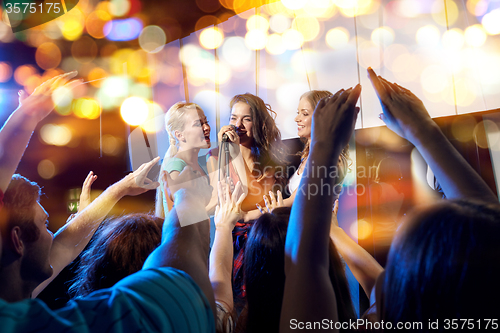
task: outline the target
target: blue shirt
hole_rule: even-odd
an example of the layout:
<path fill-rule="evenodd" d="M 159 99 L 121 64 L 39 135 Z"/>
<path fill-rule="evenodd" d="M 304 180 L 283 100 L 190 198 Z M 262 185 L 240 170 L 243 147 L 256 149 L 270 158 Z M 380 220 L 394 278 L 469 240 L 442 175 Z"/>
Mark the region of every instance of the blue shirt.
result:
<path fill-rule="evenodd" d="M 165 267 L 140 271 L 123 279 L 111 288 L 97 291 L 85 297 L 68 302 L 67 306 L 54 312 L 41 301 L 36 299 L 30 299 L 15 303 L 8 303 L 0 299 L 0 329 L 1 333 L 20 332 L 179 332 L 185 333 L 192 332 L 215 332 L 214 319 L 209 303 L 201 290 L 193 280 L 185 273 L 177 269 Z"/>

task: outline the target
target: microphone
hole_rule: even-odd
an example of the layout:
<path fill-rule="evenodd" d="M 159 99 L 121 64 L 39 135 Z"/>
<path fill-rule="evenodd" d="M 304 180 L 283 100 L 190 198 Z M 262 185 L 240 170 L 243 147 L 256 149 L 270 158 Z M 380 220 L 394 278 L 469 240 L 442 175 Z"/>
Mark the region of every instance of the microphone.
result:
<path fill-rule="evenodd" d="M 223 134 L 222 138 L 222 142 L 228 142 L 229 140 L 229 135 L 228 137 L 227 132 Z M 232 128 L 236 131 L 237 127 L 234 125 L 229 125 L 233 127 Z"/>

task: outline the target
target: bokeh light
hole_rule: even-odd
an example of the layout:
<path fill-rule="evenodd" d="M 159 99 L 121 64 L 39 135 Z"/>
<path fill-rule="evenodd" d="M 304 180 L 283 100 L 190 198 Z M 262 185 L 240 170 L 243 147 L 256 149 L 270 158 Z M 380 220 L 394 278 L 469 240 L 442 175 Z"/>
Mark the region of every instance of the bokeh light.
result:
<path fill-rule="evenodd" d="M 306 5 L 307 1 L 308 0 L 281 0 L 282 4 L 287 8 L 291 10 L 297 10 L 301 9 Z"/>
<path fill-rule="evenodd" d="M 91 81 L 90 84 L 95 87 L 100 87 L 104 81 L 100 79 L 102 79 L 108 77 L 108 73 L 103 69 L 99 67 L 95 67 L 89 72 L 88 77 L 88 81 Z"/>
<path fill-rule="evenodd" d="M 438 65 L 430 65 L 423 70 L 420 76 L 421 85 L 424 90 L 432 94 L 438 93 L 442 92 L 445 88 L 451 84 L 450 75 L 442 66 Z"/>
<path fill-rule="evenodd" d="M 225 62 L 229 64 L 233 70 L 241 71 L 245 70 L 246 66 L 250 63 L 252 56 L 251 51 L 247 48 L 245 44 L 245 40 L 241 37 L 228 37 L 224 42 L 222 46 L 222 58 Z"/>
<path fill-rule="evenodd" d="M 0 62 L 0 82 L 6 82 L 10 80 L 12 76 L 12 68 L 8 63 L 4 62 Z"/>
<path fill-rule="evenodd" d="M 221 6 L 220 2 L 217 0 L 196 0 L 196 3 L 199 8 L 203 11 L 208 13 L 217 11 Z"/>
<path fill-rule="evenodd" d="M 203 30 L 201 34 L 199 39 L 202 46 L 207 49 L 213 49 L 217 48 L 221 45 L 224 40 L 224 35 L 222 30 L 216 27 L 212 27 L 214 28 L 208 28 Z"/>
<path fill-rule="evenodd" d="M 469 141 L 473 139 L 473 132 L 475 127 L 477 123 L 474 117 L 467 115 L 463 116 L 457 117 L 452 121 L 451 128 L 451 132 L 454 138 L 459 141 L 464 143 Z"/>
<path fill-rule="evenodd" d="M 61 29 L 63 37 L 68 40 L 73 41 L 77 39 L 82 35 L 84 28 L 82 23 L 76 18 L 70 17 L 64 21 L 62 26 Z"/>
<path fill-rule="evenodd" d="M 500 34 L 500 9 L 496 9 L 483 16 L 481 23 L 488 34 L 492 35 L 496 35 Z"/>
<path fill-rule="evenodd" d="M 137 18 L 128 18 L 128 19 L 108 21 L 105 25 L 103 31 L 107 39 L 114 41 L 125 41 L 132 40 L 138 38 L 141 33 L 143 26 L 142 21 Z"/>
<path fill-rule="evenodd" d="M 438 0 L 434 0 L 431 10 L 432 17 L 436 23 L 444 27 L 448 25 L 451 26 L 457 21 L 459 14 L 459 10 L 457 4 L 452 0 Z M 446 11 L 445 8 L 445 1 L 446 1 Z"/>
<path fill-rule="evenodd" d="M 113 16 L 118 17 L 125 16 L 129 11 L 131 7 L 131 4 L 129 0 L 112 0 L 110 1 L 109 2 L 109 8 L 110 12 Z"/>
<path fill-rule="evenodd" d="M 101 108 L 98 102 L 91 98 L 78 98 L 72 105 L 73 111 L 76 116 L 80 118 L 92 119 L 96 119 L 100 117 Z"/>
<path fill-rule="evenodd" d="M 395 38 L 395 34 L 393 30 L 389 27 L 381 27 L 374 30 L 373 31 L 371 35 L 371 41 L 375 44 L 379 46 L 384 46 L 384 47 L 388 46 L 393 43 Z"/>
<path fill-rule="evenodd" d="M 57 67 L 60 64 L 62 56 L 59 47 L 55 44 L 51 42 L 46 42 L 41 45 L 37 48 L 35 56 L 37 64 L 41 68 L 46 70 Z"/>
<path fill-rule="evenodd" d="M 474 47 L 478 47 L 482 46 L 485 42 L 487 38 L 487 35 L 485 30 L 482 25 L 478 24 L 466 28 L 464 35 L 465 41 L 468 45 Z"/>
<path fill-rule="evenodd" d="M 102 138 L 102 150 L 104 154 L 112 156 L 119 156 L 122 151 L 123 143 L 121 139 L 109 134 L 105 134 Z"/>
<path fill-rule="evenodd" d="M 337 7 L 332 0 L 317 0 L 313 1 L 308 1 L 303 8 L 304 12 L 305 12 L 309 15 L 322 19 L 328 19 L 333 17 L 337 12 Z"/>
<path fill-rule="evenodd" d="M 286 16 L 281 14 L 277 14 L 275 15 L 274 15 L 270 18 L 269 23 L 271 30 L 277 33 L 282 33 L 291 27 L 291 19 Z"/>
<path fill-rule="evenodd" d="M 52 95 L 52 99 L 55 105 L 60 107 L 64 107 L 68 106 L 72 103 L 73 97 L 73 93 L 67 88 L 63 86 L 58 88 L 54 91 Z"/>
<path fill-rule="evenodd" d="M 483 16 L 486 12 L 488 8 L 488 0 L 468 0 L 466 6 L 468 11 L 472 14 L 479 17 L 479 16 Z"/>
<path fill-rule="evenodd" d="M 321 29 L 319 21 L 315 17 L 309 16 L 305 16 L 301 15 L 303 16 L 298 16 L 294 19 L 292 23 L 292 27 L 301 33 L 305 41 L 311 41 L 315 39 L 318 35 Z"/>
<path fill-rule="evenodd" d="M 86 25 L 85 23 L 87 33 L 94 38 L 99 39 L 105 38 L 111 29 L 106 30 L 104 29 L 107 23 L 112 19 L 111 15 L 107 12 L 102 10 L 96 10 L 88 15 L 86 19 Z"/>
<path fill-rule="evenodd" d="M 56 168 L 54 164 L 51 160 L 47 159 L 43 159 L 45 160 L 40 161 L 37 167 L 37 171 L 40 176 L 44 179 L 49 179 L 53 178 L 56 174 Z"/>
<path fill-rule="evenodd" d="M 149 53 L 156 53 L 160 51 L 164 48 L 166 41 L 166 35 L 162 28 L 152 25 L 154 26 L 148 26 L 144 28 L 141 32 L 139 36 L 139 44 L 143 50 Z"/>
<path fill-rule="evenodd" d="M 246 33 L 245 38 L 245 42 L 248 48 L 252 50 L 258 50 L 262 49 L 266 47 L 267 39 L 267 33 L 262 30 L 251 30 Z"/>
<path fill-rule="evenodd" d="M 198 35 L 202 29 L 206 28 L 210 26 L 216 26 L 223 22 L 217 17 L 213 15 L 205 15 L 198 19 L 195 25 L 195 30 Z"/>
<path fill-rule="evenodd" d="M 443 34 L 442 41 L 443 45 L 446 50 L 457 52 L 457 51 L 461 50 L 464 45 L 465 42 L 464 37 L 462 30 L 461 30 L 457 28 L 454 28 L 447 31 Z"/>
<path fill-rule="evenodd" d="M 427 25 L 418 29 L 416 35 L 416 40 L 419 45 L 424 46 L 433 47 L 437 46 L 440 42 L 440 37 L 441 35 L 439 30 L 436 26 L 432 25 Z"/>
<path fill-rule="evenodd" d="M 37 73 L 37 70 L 31 65 L 22 65 L 18 67 L 17 67 L 15 71 L 14 72 L 14 77 L 16 82 L 21 85 L 24 85 L 27 79 Z"/>
<path fill-rule="evenodd" d="M 298 31 L 294 29 L 289 29 L 284 32 L 282 36 L 283 40 L 283 43 L 288 50 L 293 50 L 298 49 L 302 46 L 304 42 L 304 38 L 302 34 Z"/>
<path fill-rule="evenodd" d="M 83 36 L 72 43 L 71 52 L 75 60 L 83 64 L 85 64 L 93 61 L 97 55 L 98 49 L 97 45 L 93 39 L 87 36 Z"/>
<path fill-rule="evenodd" d="M 373 229 L 372 225 L 368 222 L 362 219 L 352 223 L 349 229 L 351 236 L 355 239 L 363 240 L 369 237 L 372 233 Z"/>
<path fill-rule="evenodd" d="M 286 47 L 284 46 L 283 41 L 281 35 L 277 34 L 272 34 L 268 36 L 267 44 L 266 45 L 266 49 L 268 53 L 276 55 L 284 53 L 286 51 Z"/>
<path fill-rule="evenodd" d="M 147 120 L 149 112 L 149 107 L 147 101 L 139 97 L 133 96 L 126 99 L 122 104 L 120 108 L 120 112 L 122 117 L 124 121 L 130 125 L 135 126 L 141 125 L 145 121 Z"/>
<path fill-rule="evenodd" d="M 474 139 L 477 146 L 481 148 L 486 149 L 490 146 L 495 146 L 500 138 L 499 128 L 496 123 L 490 120 L 483 120 L 476 125 L 473 132 Z M 490 139 L 493 142 L 489 142 Z"/>
<path fill-rule="evenodd" d="M 333 49 L 340 49 L 344 47 L 348 44 L 349 40 L 349 31 L 346 29 L 342 27 L 338 27 L 328 31 L 325 38 L 328 46 Z"/>
<path fill-rule="evenodd" d="M 40 136 L 42 140 L 45 144 L 59 146 L 65 146 L 71 141 L 72 137 L 72 132 L 66 125 L 46 124 L 40 129 Z"/>
<path fill-rule="evenodd" d="M 270 26 L 270 24 L 268 20 L 264 17 L 260 15 L 253 15 L 247 20 L 246 25 L 248 31 L 253 30 L 262 30 L 265 32 L 267 32 Z"/>
<path fill-rule="evenodd" d="M 163 130 L 164 126 L 164 112 L 162 108 L 159 104 L 148 101 L 148 107 L 149 107 L 147 120 L 142 123 L 140 127 L 149 133 L 156 133 Z"/>

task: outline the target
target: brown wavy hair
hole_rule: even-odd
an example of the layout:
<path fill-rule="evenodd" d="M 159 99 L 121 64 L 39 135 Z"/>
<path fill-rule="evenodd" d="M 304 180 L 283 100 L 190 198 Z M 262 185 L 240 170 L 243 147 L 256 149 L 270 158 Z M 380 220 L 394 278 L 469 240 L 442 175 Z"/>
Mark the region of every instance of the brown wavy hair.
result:
<path fill-rule="evenodd" d="M 242 102 L 250 106 L 251 115 L 253 124 L 252 128 L 253 140 L 251 151 L 253 159 L 256 164 L 256 168 L 262 177 L 271 174 L 266 168 L 271 167 L 273 175 L 277 184 L 285 186 L 286 182 L 286 177 L 285 170 L 287 150 L 281 139 L 281 133 L 276 124 L 275 120 L 277 113 L 259 97 L 249 93 L 233 96 L 230 102 L 231 110 L 236 103 Z M 277 168 L 281 168 L 281 172 L 277 172 Z"/>
<path fill-rule="evenodd" d="M 86 250 L 81 255 L 81 259 L 76 274 L 69 291 L 73 298 L 83 297 L 94 291 L 111 287 L 120 280 L 140 270 L 149 254 L 161 243 L 161 236 L 163 219 L 148 214 L 136 213 L 105 220 L 98 228 Z"/>

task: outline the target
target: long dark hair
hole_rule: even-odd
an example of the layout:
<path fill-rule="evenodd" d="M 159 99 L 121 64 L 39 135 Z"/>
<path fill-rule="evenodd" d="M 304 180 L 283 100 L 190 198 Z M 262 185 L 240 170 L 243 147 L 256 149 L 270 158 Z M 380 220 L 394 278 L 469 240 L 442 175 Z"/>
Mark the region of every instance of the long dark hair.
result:
<path fill-rule="evenodd" d="M 254 224 L 248 236 L 245 252 L 244 275 L 248 306 L 248 312 L 246 320 L 246 332 L 278 332 L 285 281 L 284 263 L 285 257 L 285 242 L 291 208 L 287 207 L 281 207 L 274 210 L 272 214 L 263 214 Z M 337 298 L 339 317 L 340 322 L 348 321 L 356 318 L 347 281 L 341 261 L 334 244 L 330 240 L 330 267 L 329 271 L 332 284 Z"/>
<path fill-rule="evenodd" d="M 259 97 L 249 93 L 233 96 L 230 102 L 231 110 L 236 103 L 241 102 L 249 105 L 253 124 L 252 128 L 253 138 L 253 143 L 251 149 L 252 156 L 255 163 L 255 169 L 257 169 L 261 178 L 271 174 L 274 176 L 276 183 L 282 185 L 283 189 L 287 179 L 284 166 L 286 163 L 286 146 L 282 143 L 280 131 L 275 122 L 276 112 L 272 110 L 271 106 L 267 104 Z M 278 167 L 282 169 L 277 171 Z"/>
<path fill-rule="evenodd" d="M 130 214 L 104 221 L 94 235 L 87 249 L 81 256 L 80 264 L 76 272 L 76 276 L 69 290 L 73 298 L 84 296 L 96 290 L 110 287 L 125 277 L 140 270 L 149 254 L 160 244 L 163 219 L 146 214 Z"/>
<path fill-rule="evenodd" d="M 380 319 L 394 323 L 399 322 L 422 322 L 437 319 L 468 318 L 473 319 L 498 317 L 498 301 L 500 293 L 496 286 L 500 271 L 500 265 L 498 261 L 500 257 L 500 209 L 498 205 L 459 201 L 444 201 L 412 216 L 398 233 L 390 250 L 382 291 L 382 300 L 377 300 Z"/>

